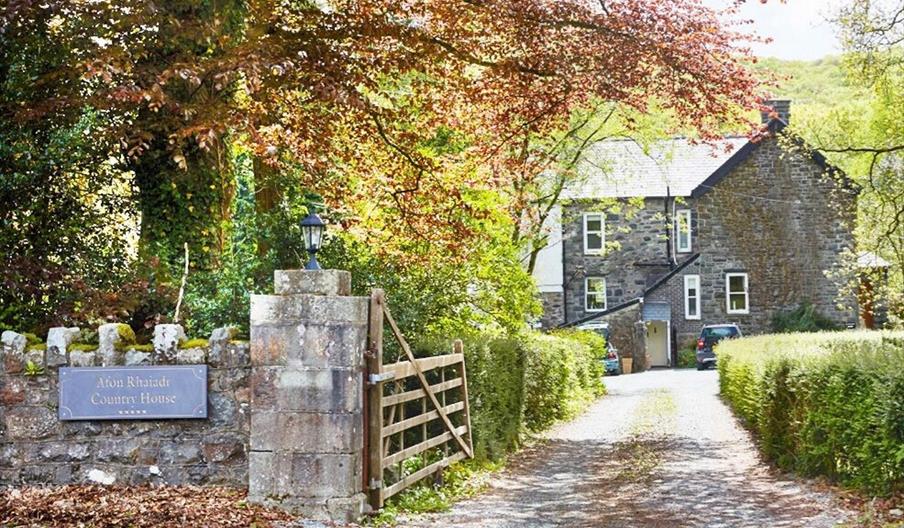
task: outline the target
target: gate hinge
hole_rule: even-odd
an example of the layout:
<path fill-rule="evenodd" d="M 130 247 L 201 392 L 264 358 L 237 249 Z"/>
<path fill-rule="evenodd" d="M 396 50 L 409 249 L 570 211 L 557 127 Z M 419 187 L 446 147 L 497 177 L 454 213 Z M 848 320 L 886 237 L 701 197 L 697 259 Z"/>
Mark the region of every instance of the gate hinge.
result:
<path fill-rule="evenodd" d="M 368 379 L 368 384 L 371 385 L 377 385 L 377 384 L 395 379 L 395 372 L 385 372 L 380 374 L 369 374 Z"/>
<path fill-rule="evenodd" d="M 375 479 L 371 479 L 369 484 L 369 488 L 370 490 L 374 490 L 381 489 L 382 487 L 382 481 L 380 480 Z"/>

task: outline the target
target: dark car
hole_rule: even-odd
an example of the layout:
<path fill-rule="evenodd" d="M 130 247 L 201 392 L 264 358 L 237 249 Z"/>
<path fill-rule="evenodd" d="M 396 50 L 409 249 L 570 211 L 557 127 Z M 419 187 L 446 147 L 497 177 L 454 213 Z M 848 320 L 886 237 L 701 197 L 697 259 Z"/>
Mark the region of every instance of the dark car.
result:
<path fill-rule="evenodd" d="M 697 341 L 696 356 L 696 362 L 697 370 L 703 370 L 709 367 L 714 367 L 716 363 L 716 355 L 714 351 L 714 346 L 723 339 L 734 339 L 742 336 L 740 328 L 735 324 L 720 324 L 716 325 L 707 325 L 702 328 L 700 336 Z"/>

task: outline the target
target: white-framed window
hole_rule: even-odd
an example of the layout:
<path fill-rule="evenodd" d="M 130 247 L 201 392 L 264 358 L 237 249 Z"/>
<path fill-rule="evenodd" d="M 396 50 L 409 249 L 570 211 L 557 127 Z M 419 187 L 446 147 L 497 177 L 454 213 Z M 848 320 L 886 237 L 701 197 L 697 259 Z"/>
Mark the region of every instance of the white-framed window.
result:
<path fill-rule="evenodd" d="M 701 300 L 700 289 L 700 275 L 684 275 L 684 296 L 685 318 L 689 320 L 697 320 L 701 319 L 701 308 L 700 304 Z"/>
<path fill-rule="evenodd" d="M 676 244 L 677 252 L 690 252 L 692 249 L 692 234 L 691 209 L 683 209 L 676 212 L 675 222 Z"/>
<path fill-rule="evenodd" d="M 583 214 L 583 219 L 584 253 L 598 255 L 602 254 L 605 241 L 605 217 L 604 213 L 594 212 Z"/>
<path fill-rule="evenodd" d="M 606 289 L 606 282 L 605 278 L 599 277 L 587 277 L 585 280 L 585 310 L 588 312 L 597 312 L 606 310 L 607 306 Z"/>
<path fill-rule="evenodd" d="M 726 273 L 726 292 L 727 314 L 745 314 L 749 313 L 748 273 Z"/>

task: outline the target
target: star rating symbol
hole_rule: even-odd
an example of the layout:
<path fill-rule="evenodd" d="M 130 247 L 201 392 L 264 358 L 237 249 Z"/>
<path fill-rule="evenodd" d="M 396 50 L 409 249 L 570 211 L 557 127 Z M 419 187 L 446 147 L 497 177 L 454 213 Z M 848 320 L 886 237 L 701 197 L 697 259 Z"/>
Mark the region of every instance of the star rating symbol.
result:
<path fill-rule="evenodd" d="M 128 410 L 119 410 L 118 413 L 120 415 L 138 415 L 147 414 L 147 410 L 130 409 L 126 409 Z"/>

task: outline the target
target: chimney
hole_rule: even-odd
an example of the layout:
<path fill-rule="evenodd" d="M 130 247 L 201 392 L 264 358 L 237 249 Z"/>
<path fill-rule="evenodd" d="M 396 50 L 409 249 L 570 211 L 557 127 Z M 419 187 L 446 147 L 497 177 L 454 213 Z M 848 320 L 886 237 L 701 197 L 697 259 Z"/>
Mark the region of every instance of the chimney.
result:
<path fill-rule="evenodd" d="M 762 103 L 765 106 L 771 109 L 767 111 L 761 111 L 762 124 L 767 124 L 771 119 L 770 115 L 774 113 L 786 124 L 790 124 L 790 112 L 791 100 L 785 99 L 777 99 L 775 100 L 767 100 Z"/>

